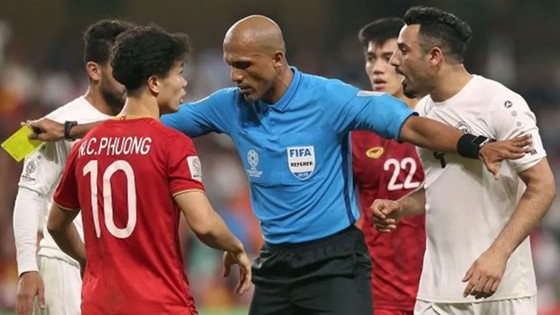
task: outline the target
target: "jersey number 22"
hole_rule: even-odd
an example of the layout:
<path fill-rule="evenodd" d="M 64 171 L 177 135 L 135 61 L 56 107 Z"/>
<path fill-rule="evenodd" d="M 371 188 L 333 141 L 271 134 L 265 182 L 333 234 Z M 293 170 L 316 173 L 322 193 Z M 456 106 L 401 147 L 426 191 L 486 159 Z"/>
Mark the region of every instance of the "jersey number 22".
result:
<path fill-rule="evenodd" d="M 416 173 L 417 168 L 417 164 L 415 160 L 410 157 L 406 157 L 399 162 L 399 160 L 392 158 L 386 160 L 384 164 L 384 170 L 388 171 L 392 169 L 392 175 L 389 181 L 388 186 L 388 190 L 391 191 L 405 189 L 412 189 L 418 187 L 420 184 L 420 182 L 413 181 L 414 174 Z M 402 183 L 397 183 L 401 170 L 406 172 L 407 170 L 408 173 L 405 179 Z"/>

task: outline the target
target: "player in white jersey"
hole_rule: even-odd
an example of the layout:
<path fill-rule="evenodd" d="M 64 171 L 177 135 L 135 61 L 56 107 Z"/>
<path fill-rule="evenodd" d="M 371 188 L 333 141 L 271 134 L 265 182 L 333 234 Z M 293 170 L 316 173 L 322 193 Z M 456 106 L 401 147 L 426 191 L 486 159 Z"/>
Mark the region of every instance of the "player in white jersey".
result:
<path fill-rule="evenodd" d="M 415 314 L 477 314 L 536 315 L 536 283 L 528 236 L 547 211 L 555 195 L 555 184 L 538 131 L 535 116 L 521 96 L 497 82 L 467 72 L 463 65 L 463 51 L 472 34 L 469 26 L 452 14 L 434 8 L 412 7 L 405 15 L 405 24 L 398 37 L 398 47 L 390 61 L 404 77 L 403 85 L 407 92 L 427 95 L 415 107 L 419 114 L 453 126 L 465 132 L 482 136 L 471 140 L 483 145 L 486 140 L 504 140 L 528 133 L 532 138 L 530 152 L 520 159 L 503 162 L 498 180 L 487 172 L 480 161 L 463 158 L 456 154 L 444 154 L 419 148 L 419 155 L 425 169 L 425 187 L 397 201 L 376 200 L 371 207 L 379 230 L 389 231 L 395 228 L 399 218 L 425 210 L 427 240 L 425 256 L 415 310 Z"/>
<path fill-rule="evenodd" d="M 45 229 L 37 251 L 37 234 L 44 225 L 51 204 L 54 191 L 64 170 L 67 157 L 73 144 L 71 140 L 46 143 L 35 153 L 26 158 L 20 181 L 14 211 L 14 230 L 16 245 L 19 280 L 16 307 L 17 314 L 32 314 L 35 307 L 35 314 L 75 315 L 80 313 L 81 280 L 79 263 L 61 251 Z M 125 88 L 113 78 L 110 63 L 111 48 L 118 35 L 132 27 L 130 23 L 114 20 L 102 20 L 90 26 L 84 34 L 84 61 L 89 80 L 89 88 L 85 94 L 50 113 L 46 116 L 58 122 L 73 120 L 83 123 L 104 120 L 120 111 L 126 98 Z M 82 239 L 83 235 L 81 217 L 74 221 Z M 35 295 L 39 300 L 34 303 Z"/>

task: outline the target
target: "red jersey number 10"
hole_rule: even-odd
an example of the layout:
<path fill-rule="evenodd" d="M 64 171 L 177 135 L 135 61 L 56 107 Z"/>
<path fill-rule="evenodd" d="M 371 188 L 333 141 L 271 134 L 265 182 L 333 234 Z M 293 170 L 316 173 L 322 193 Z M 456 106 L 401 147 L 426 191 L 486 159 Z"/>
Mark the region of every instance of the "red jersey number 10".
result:
<path fill-rule="evenodd" d="M 110 234 L 117 238 L 126 238 L 131 235 L 136 225 L 137 217 L 137 207 L 136 203 L 137 199 L 135 185 L 135 177 L 132 167 L 127 161 L 121 160 L 117 160 L 107 167 L 103 174 L 102 181 L 102 194 L 105 223 L 106 227 Z M 111 178 L 116 171 L 122 171 L 126 178 L 126 186 L 128 205 L 128 221 L 125 228 L 120 228 L 116 226 L 113 217 L 113 206 L 112 195 Z M 91 196 L 91 204 L 94 224 L 97 238 L 101 237 L 101 230 L 99 220 L 99 212 L 97 200 L 98 196 L 97 186 L 98 170 L 98 160 L 91 160 L 85 166 L 83 170 L 83 176 L 90 174 Z"/>

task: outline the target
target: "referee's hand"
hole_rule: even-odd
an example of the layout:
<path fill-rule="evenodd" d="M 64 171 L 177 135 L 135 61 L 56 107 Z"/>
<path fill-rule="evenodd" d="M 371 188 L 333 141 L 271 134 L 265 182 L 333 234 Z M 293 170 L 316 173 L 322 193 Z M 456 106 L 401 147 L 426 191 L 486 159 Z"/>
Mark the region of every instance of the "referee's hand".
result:
<path fill-rule="evenodd" d="M 392 200 L 376 199 L 370 207 L 372 213 L 374 224 L 377 230 L 381 232 L 390 232 L 395 230 L 397 226 L 398 222 L 400 218 L 400 212 L 402 211 L 402 207 L 400 203 Z"/>
<path fill-rule="evenodd" d="M 251 266 L 251 262 L 246 252 L 244 250 L 239 253 L 228 252 L 224 252 L 223 259 L 223 276 L 228 277 L 231 271 L 231 266 L 235 264 L 239 265 L 240 274 L 238 283 L 235 289 L 235 292 L 242 295 L 248 291 L 251 285 L 252 275 Z"/>

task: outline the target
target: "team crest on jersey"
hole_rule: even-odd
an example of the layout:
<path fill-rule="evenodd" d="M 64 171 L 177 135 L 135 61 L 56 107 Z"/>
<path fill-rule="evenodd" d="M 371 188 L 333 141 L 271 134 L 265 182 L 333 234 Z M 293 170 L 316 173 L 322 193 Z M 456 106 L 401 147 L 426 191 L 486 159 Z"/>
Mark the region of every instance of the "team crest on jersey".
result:
<path fill-rule="evenodd" d="M 248 151 L 247 156 L 247 161 L 250 167 L 250 169 L 246 170 L 249 177 L 259 177 L 262 175 L 262 171 L 258 170 L 259 159 L 259 155 L 258 154 L 255 150 L 252 149 Z"/>
<path fill-rule="evenodd" d="M 368 149 L 366 152 L 366 156 L 369 158 L 374 159 L 378 159 L 382 156 L 384 152 L 384 148 L 382 147 L 375 147 Z"/>
<path fill-rule="evenodd" d="M 291 172 L 295 177 L 301 180 L 305 180 L 309 178 L 313 173 L 315 168 L 315 157 L 314 146 L 299 146 L 297 147 L 288 147 L 287 149 L 288 165 Z"/>
<path fill-rule="evenodd" d="M 471 133 L 472 135 L 472 131 L 470 127 L 466 122 L 462 121 L 461 121 L 454 127 L 464 133 Z"/>
<path fill-rule="evenodd" d="M 202 167 L 198 156 L 191 156 L 187 157 L 187 164 L 188 164 L 191 175 L 192 178 L 200 182 L 202 182 Z"/>

